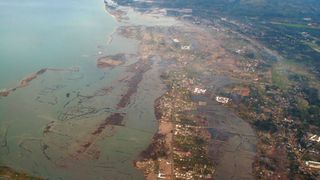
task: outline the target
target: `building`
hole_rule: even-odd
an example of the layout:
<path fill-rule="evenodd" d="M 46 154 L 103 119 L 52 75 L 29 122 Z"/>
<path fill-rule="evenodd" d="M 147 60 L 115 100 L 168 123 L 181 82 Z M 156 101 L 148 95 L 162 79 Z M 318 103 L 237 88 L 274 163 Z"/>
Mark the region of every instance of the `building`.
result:
<path fill-rule="evenodd" d="M 112 0 L 104 0 L 104 2 L 106 5 L 107 6 L 113 8 L 118 8 L 118 4 L 116 3 Z"/>
<path fill-rule="evenodd" d="M 216 99 L 216 101 L 220 103 L 227 104 L 230 100 L 230 99 L 225 97 L 217 96 Z"/>
<path fill-rule="evenodd" d="M 165 175 L 164 177 L 165 174 L 164 174 L 159 171 L 158 174 L 158 178 L 161 179 L 165 179 Z"/>
<path fill-rule="evenodd" d="M 310 135 L 312 136 L 308 139 L 311 141 L 317 142 L 320 143 L 320 136 L 316 135 Z"/>
<path fill-rule="evenodd" d="M 182 46 L 181 49 L 184 50 L 190 50 L 191 48 L 191 46 Z"/>
<path fill-rule="evenodd" d="M 205 94 L 207 90 L 206 89 L 196 88 L 195 88 L 193 92 L 196 94 Z"/>
<path fill-rule="evenodd" d="M 284 118 L 283 122 L 289 123 L 293 123 L 294 121 L 291 119 Z"/>
<path fill-rule="evenodd" d="M 177 43 L 181 42 L 177 39 L 175 38 L 174 37 L 173 42 Z"/>
<path fill-rule="evenodd" d="M 320 169 L 320 162 L 310 161 L 306 161 L 306 163 L 305 163 L 308 167 L 318 169 Z"/>
<path fill-rule="evenodd" d="M 200 106 L 206 106 L 207 104 L 207 102 L 201 101 L 199 101 L 198 104 Z"/>

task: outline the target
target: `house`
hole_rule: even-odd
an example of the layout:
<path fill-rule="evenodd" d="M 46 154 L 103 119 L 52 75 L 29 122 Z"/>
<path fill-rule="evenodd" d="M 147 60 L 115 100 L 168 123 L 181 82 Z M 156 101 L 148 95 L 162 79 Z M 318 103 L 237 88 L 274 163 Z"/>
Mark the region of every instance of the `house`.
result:
<path fill-rule="evenodd" d="M 196 94 L 205 94 L 207 90 L 206 89 L 196 88 L 195 88 L 193 92 Z"/>
<path fill-rule="evenodd" d="M 291 119 L 284 118 L 283 122 L 289 123 L 293 123 L 294 121 Z"/>
<path fill-rule="evenodd" d="M 190 44 L 189 46 L 182 46 L 181 49 L 184 50 L 190 50 L 191 48 Z"/>
<path fill-rule="evenodd" d="M 173 42 L 177 43 L 181 42 L 177 39 L 176 38 L 172 39 L 173 41 Z"/>
<path fill-rule="evenodd" d="M 312 136 L 308 139 L 311 141 L 317 142 L 320 143 L 320 136 L 316 135 L 310 135 Z"/>
<path fill-rule="evenodd" d="M 104 0 L 104 2 L 106 5 L 107 6 L 113 8 L 118 8 L 118 4 L 116 3 L 112 0 Z"/>
<path fill-rule="evenodd" d="M 158 178 L 161 179 L 165 179 L 164 175 L 166 174 L 164 174 L 159 171 L 158 174 Z"/>
<path fill-rule="evenodd" d="M 311 21 L 312 19 L 313 18 L 306 17 L 302 19 L 305 21 Z"/>
<path fill-rule="evenodd" d="M 226 104 L 231 100 L 229 98 L 218 96 L 216 96 L 216 101 L 220 103 Z"/>
<path fill-rule="evenodd" d="M 242 52 L 239 48 L 237 51 L 236 49 L 236 53 L 239 54 Z"/>
<path fill-rule="evenodd" d="M 305 163 L 308 167 L 318 169 L 320 169 L 320 162 L 310 161 L 306 161 L 306 163 Z"/>

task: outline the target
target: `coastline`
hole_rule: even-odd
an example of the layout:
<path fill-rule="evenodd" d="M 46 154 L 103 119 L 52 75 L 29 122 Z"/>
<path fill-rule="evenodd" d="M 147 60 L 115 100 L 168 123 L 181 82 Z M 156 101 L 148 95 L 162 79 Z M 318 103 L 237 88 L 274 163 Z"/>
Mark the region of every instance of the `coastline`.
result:
<path fill-rule="evenodd" d="M 233 174 L 225 171 L 228 167 L 223 166 L 227 163 L 232 163 L 234 159 L 225 159 L 226 163 L 222 164 L 221 169 L 219 167 L 223 152 L 223 146 L 211 147 L 217 141 L 214 136 L 209 130 L 214 128 L 213 123 L 226 120 L 216 119 L 210 114 L 198 114 L 196 109 L 202 106 L 206 106 L 207 102 L 190 99 L 195 87 L 210 88 L 204 84 L 209 80 L 208 73 L 202 77 L 198 74 L 190 76 L 185 70 L 193 66 L 198 67 L 200 72 L 203 67 L 198 62 L 192 61 L 195 57 L 195 53 L 204 54 L 208 53 L 213 55 L 198 60 L 205 61 L 214 69 L 214 77 L 218 78 L 222 74 L 230 74 L 231 69 L 239 70 L 235 65 L 235 60 L 228 58 L 225 62 L 216 60 L 216 58 L 226 56 L 227 52 L 220 47 L 219 40 L 213 39 L 211 34 L 199 27 L 183 22 L 183 26 L 168 28 L 167 27 L 139 26 L 124 26 L 120 28 L 119 33 L 124 37 L 137 39 L 140 42 L 139 55 L 145 58 L 150 58 L 155 56 L 159 56 L 166 71 L 161 74 L 163 80 L 168 88 L 166 94 L 157 100 L 154 107 L 158 123 L 158 128 L 149 146 L 141 153 L 139 158 L 134 163 L 135 167 L 142 171 L 147 179 L 164 178 L 168 179 L 179 178 L 212 178 L 217 174 L 229 176 Z M 244 154 L 240 157 L 246 159 L 246 163 L 235 165 L 234 169 L 243 168 L 247 170 L 244 174 L 235 174 L 233 175 L 246 177 L 252 180 L 251 165 L 255 153 L 253 152 L 247 160 Z M 251 129 L 243 119 L 231 120 L 226 122 L 231 125 L 224 127 L 228 129 L 226 133 L 242 134 L 241 130 L 234 132 L 232 123 L 242 123 L 247 128 Z M 221 85 L 217 84 L 210 92 L 204 94 L 210 98 L 215 99 L 216 90 Z M 188 150 L 181 150 L 178 146 L 182 147 L 186 145 L 192 147 L 201 146 L 200 151 Z M 230 143 L 232 147 L 239 143 L 228 138 L 221 141 L 223 145 Z M 186 164 L 185 160 L 190 159 L 198 164 L 195 168 Z M 190 41 L 198 44 L 194 50 L 186 44 Z M 188 113 L 189 111 L 196 111 L 190 114 L 190 118 L 182 118 L 184 113 Z M 185 31 L 189 33 L 194 37 L 190 39 L 182 35 Z M 182 142 L 180 138 L 189 138 L 194 139 L 189 142 Z M 219 152 L 218 154 L 208 155 L 213 151 Z M 237 154 L 238 148 L 231 154 L 233 155 Z M 249 144 L 255 146 L 254 141 L 250 141 Z M 248 151 L 241 146 L 240 151 Z M 196 143 L 192 146 L 183 143 Z M 249 75 L 245 74 L 241 76 L 247 77 Z M 215 66 L 222 67 L 218 70 Z M 165 114 L 161 118 L 159 114 Z M 207 43 L 213 44 L 208 47 Z M 165 103 L 158 103 L 165 100 Z M 199 155 L 202 158 L 195 158 Z"/>
<path fill-rule="evenodd" d="M 188 1 L 103 0 L 57 3 L 53 5 L 43 0 L 39 4 L 32 1 L 8 2 L 1 8 L 4 18 L 0 20 L 5 26 L 1 32 L 4 38 L 0 45 L 2 61 L 0 100 L 0 178 L 42 179 L 107 179 L 213 179 L 218 180 L 249 179 L 316 179 L 320 177 L 320 145 L 320 113 L 320 73 L 317 62 L 318 52 L 316 48 L 319 33 L 307 27 L 317 27 L 317 20 L 306 11 L 307 4 L 302 5 L 291 12 L 307 13 L 303 19 L 298 13 L 289 18 L 290 8 L 284 11 L 271 4 L 265 5 L 276 10 L 269 15 L 270 8 L 259 14 L 259 9 L 247 12 L 249 4 L 260 7 L 260 3 L 236 3 L 232 5 L 232 12 L 227 11 L 231 2 L 224 3 Z M 284 2 L 278 6 L 294 5 L 298 2 Z M 280 19 L 276 16 L 269 16 L 278 11 L 282 14 Z M 17 23 L 9 23 L 8 17 L 12 18 Z"/>
<path fill-rule="evenodd" d="M 98 120 L 91 127 L 89 132 L 79 135 L 67 151 L 61 161 L 69 163 L 68 160 L 90 159 L 100 159 L 103 149 L 98 147 L 98 141 L 105 138 L 119 129 L 125 129 L 127 124 L 141 123 L 141 119 L 152 120 L 154 114 L 158 126 L 149 146 L 140 155 L 134 163 L 135 167 L 143 172 L 147 179 L 163 178 L 167 179 L 182 178 L 213 178 L 216 173 L 220 157 L 211 157 L 211 149 L 212 141 L 220 141 L 225 144 L 229 143 L 233 146 L 238 143 L 229 139 L 232 133 L 237 135 L 238 131 L 222 132 L 228 135 L 222 140 L 216 138 L 210 130 L 217 127 L 215 122 L 224 123 L 230 123 L 227 128 L 233 129 L 232 121 L 228 121 L 221 119 L 216 120 L 211 110 L 202 114 L 199 109 L 205 107 L 215 99 L 217 84 L 212 88 L 208 82 L 212 77 L 218 77 L 222 74 L 228 75 L 234 66 L 235 62 L 224 49 L 220 47 L 219 41 L 214 39 L 209 33 L 194 25 L 185 22 L 185 26 L 178 27 L 129 24 L 129 26 L 120 26 L 115 32 L 124 37 L 139 40 L 139 49 L 137 53 L 137 62 L 128 65 L 123 58 L 118 59 L 113 57 L 120 54 L 106 56 L 96 62 L 103 69 L 125 69 L 124 77 L 116 81 L 115 87 L 107 88 L 90 94 L 68 94 L 73 98 L 65 104 L 58 118 L 60 120 L 73 122 L 78 117 L 94 117 L 107 111 L 108 116 Z M 101 99 L 105 96 L 110 98 L 110 94 L 117 97 L 112 101 L 116 103 L 100 109 L 89 102 L 95 99 Z M 50 121 L 42 133 L 48 137 L 56 132 L 53 126 Z M 161 82 L 166 85 L 166 93 L 160 97 L 155 97 L 162 93 Z M 151 113 L 149 108 L 153 108 L 152 116 L 141 116 L 145 113 Z M 69 168 L 68 164 L 61 163 L 63 168 Z M 143 111 L 149 103 L 154 105 Z M 208 98 L 210 102 L 196 98 Z M 44 145 L 45 152 L 50 146 Z M 222 62 L 220 57 L 225 58 L 226 62 Z M 218 155 L 222 150 L 217 147 Z M 154 98 L 158 98 L 153 102 L 148 102 Z M 216 106 L 225 107 L 221 103 Z M 237 149 L 231 155 L 237 154 Z M 234 159 L 227 159 L 229 163 Z M 145 100 L 146 96 L 151 98 Z M 142 131 L 146 129 L 138 128 Z M 216 162 L 214 158 L 219 158 Z M 238 123 L 243 121 L 241 118 Z M 148 122 L 152 124 L 156 122 Z"/>

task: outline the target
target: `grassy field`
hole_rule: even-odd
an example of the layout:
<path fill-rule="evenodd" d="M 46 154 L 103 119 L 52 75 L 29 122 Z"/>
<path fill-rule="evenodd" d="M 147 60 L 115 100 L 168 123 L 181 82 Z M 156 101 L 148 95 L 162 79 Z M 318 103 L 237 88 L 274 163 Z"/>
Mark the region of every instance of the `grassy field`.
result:
<path fill-rule="evenodd" d="M 284 73 L 283 64 L 279 62 L 274 65 L 273 65 L 272 69 L 271 73 L 272 71 L 272 83 L 278 87 L 284 90 L 286 90 L 289 86 L 289 81 L 287 77 L 287 75 L 288 74 Z"/>

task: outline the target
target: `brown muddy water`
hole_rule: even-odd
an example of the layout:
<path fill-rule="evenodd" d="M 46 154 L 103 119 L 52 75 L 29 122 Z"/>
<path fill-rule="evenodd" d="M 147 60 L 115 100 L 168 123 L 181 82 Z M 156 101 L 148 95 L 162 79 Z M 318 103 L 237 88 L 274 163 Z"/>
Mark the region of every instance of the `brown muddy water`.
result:
<path fill-rule="evenodd" d="M 244 179 L 254 179 L 252 172 L 252 163 L 253 163 L 256 151 L 256 137 L 255 133 L 249 124 L 245 121 L 237 116 L 231 111 L 217 102 L 212 97 L 198 96 L 193 99 L 199 101 L 207 102 L 207 106 L 200 106 L 198 109 L 198 113 L 206 118 L 209 124 L 208 129 L 212 137 L 210 144 L 209 152 L 216 166 L 214 178 L 218 180 Z"/>

